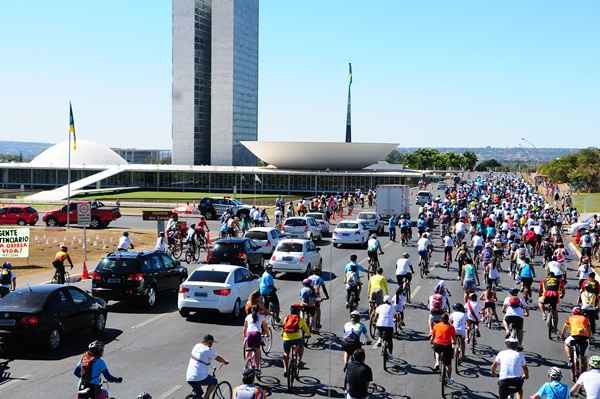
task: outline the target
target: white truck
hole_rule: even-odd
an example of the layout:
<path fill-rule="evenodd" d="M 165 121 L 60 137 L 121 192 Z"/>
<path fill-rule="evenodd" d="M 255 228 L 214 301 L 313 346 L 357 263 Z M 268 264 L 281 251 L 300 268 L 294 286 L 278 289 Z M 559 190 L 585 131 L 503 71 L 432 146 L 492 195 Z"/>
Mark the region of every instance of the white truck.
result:
<path fill-rule="evenodd" d="M 405 185 L 379 185 L 376 189 L 376 213 L 382 218 L 387 220 L 393 215 L 399 216 L 402 214 L 410 214 L 410 193 L 409 186 Z"/>

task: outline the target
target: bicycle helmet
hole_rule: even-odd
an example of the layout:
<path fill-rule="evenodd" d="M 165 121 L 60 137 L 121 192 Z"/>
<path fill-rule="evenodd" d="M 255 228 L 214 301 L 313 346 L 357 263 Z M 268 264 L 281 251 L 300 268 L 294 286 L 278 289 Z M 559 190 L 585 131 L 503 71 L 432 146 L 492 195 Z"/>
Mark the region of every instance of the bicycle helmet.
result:
<path fill-rule="evenodd" d="M 505 340 L 505 344 L 508 348 L 515 349 L 519 347 L 519 343 L 518 339 L 510 337 Z"/>
<path fill-rule="evenodd" d="M 582 313 L 582 311 L 580 307 L 578 306 L 574 306 L 576 307 L 573 307 L 571 312 L 573 316 L 574 315 L 581 315 Z"/>
<path fill-rule="evenodd" d="M 3 263 L 2 268 L 10 270 L 12 268 L 12 264 L 9 262 L 4 262 L 4 265 Z"/>
<path fill-rule="evenodd" d="M 61 250 L 63 251 L 67 251 L 68 249 L 66 245 L 62 244 L 60 247 Z"/>
<path fill-rule="evenodd" d="M 405 252 L 401 255 L 405 258 L 409 258 L 410 256 L 410 254 L 406 252 Z"/>
<path fill-rule="evenodd" d="M 590 357 L 588 363 L 590 367 L 591 368 L 596 369 L 600 369 L 600 355 L 595 355 Z"/>
<path fill-rule="evenodd" d="M 521 301 L 518 297 L 514 296 L 511 296 L 509 300 L 509 305 L 512 307 L 516 307 L 521 305 Z"/>
<path fill-rule="evenodd" d="M 355 310 L 350 313 L 350 318 L 354 320 L 360 320 L 360 318 L 361 316 L 359 311 L 358 311 Z"/>
<path fill-rule="evenodd" d="M 88 345 L 88 351 L 94 355 L 97 356 L 102 354 L 104 349 L 104 344 L 102 341 L 96 340 L 94 341 Z"/>
<path fill-rule="evenodd" d="M 465 310 L 464 305 L 461 303 L 457 303 L 453 305 L 453 310 L 457 311 L 458 312 L 463 312 L 464 314 Z"/>
<path fill-rule="evenodd" d="M 548 370 L 547 375 L 553 380 L 560 381 L 562 378 L 562 374 L 561 370 L 557 367 L 552 367 Z"/>
<path fill-rule="evenodd" d="M 307 287 L 312 285 L 312 280 L 309 278 L 305 278 L 302 282 L 303 285 Z"/>
<path fill-rule="evenodd" d="M 124 233 L 123 231 L 123 236 L 128 237 L 129 234 L 126 230 Z"/>

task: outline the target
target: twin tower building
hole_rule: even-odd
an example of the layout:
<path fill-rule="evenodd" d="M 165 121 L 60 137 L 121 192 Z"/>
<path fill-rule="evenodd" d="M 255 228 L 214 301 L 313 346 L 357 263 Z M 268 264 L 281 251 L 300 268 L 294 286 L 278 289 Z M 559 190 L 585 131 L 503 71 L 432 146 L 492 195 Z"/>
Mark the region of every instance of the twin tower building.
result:
<path fill-rule="evenodd" d="M 172 163 L 180 165 L 256 165 L 256 157 L 242 145 L 240 141 L 257 141 L 258 96 L 259 4 L 259 0 L 172 0 L 172 140 L 173 144 Z"/>

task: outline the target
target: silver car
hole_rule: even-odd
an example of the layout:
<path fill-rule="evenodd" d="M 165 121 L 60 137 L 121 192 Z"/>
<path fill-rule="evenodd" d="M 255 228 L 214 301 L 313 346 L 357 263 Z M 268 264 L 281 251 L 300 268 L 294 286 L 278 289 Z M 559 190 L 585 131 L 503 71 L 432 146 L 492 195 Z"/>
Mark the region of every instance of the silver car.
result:
<path fill-rule="evenodd" d="M 309 217 L 313 217 L 317 222 L 321 228 L 321 232 L 323 236 L 326 236 L 330 234 L 330 225 L 329 223 L 326 219 L 325 214 L 320 212 L 310 212 L 305 215 L 305 216 Z"/>
<path fill-rule="evenodd" d="M 320 226 L 314 218 L 304 216 L 306 217 L 293 217 L 287 218 L 283 225 L 283 229 L 286 236 L 296 238 L 302 238 L 315 241 L 321 240 L 322 235 Z"/>

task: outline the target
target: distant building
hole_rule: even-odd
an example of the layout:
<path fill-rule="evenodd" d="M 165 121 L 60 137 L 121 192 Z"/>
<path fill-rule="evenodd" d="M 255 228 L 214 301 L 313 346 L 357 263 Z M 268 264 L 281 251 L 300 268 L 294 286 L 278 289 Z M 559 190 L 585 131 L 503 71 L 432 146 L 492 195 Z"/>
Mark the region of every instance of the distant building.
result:
<path fill-rule="evenodd" d="M 256 165 L 256 159 L 239 141 L 257 139 L 258 103 L 258 32 L 259 0 L 172 0 L 173 28 L 172 60 L 173 64 L 172 103 L 172 131 L 173 147 L 172 164 L 189 165 Z"/>
<path fill-rule="evenodd" d="M 149 149 L 121 148 L 113 148 L 113 150 L 129 163 L 138 164 L 156 164 L 171 163 L 171 150 Z"/>

